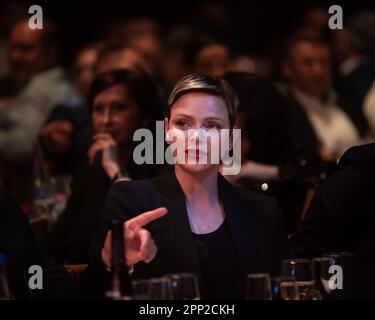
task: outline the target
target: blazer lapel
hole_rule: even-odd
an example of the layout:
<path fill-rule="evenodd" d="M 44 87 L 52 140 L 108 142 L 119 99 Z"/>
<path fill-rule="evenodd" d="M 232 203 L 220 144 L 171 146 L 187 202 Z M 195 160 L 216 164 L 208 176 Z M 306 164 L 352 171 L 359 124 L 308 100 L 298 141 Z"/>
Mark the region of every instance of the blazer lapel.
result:
<path fill-rule="evenodd" d="M 223 203 L 227 221 L 236 251 L 239 256 L 242 274 L 257 272 L 261 269 L 262 251 L 260 240 L 262 238 L 259 234 L 263 228 L 258 228 L 260 222 L 253 218 L 257 215 L 250 213 L 258 210 L 257 206 L 252 206 L 250 202 L 245 200 L 240 196 L 235 188 L 219 174 L 219 196 Z M 173 170 L 167 174 L 163 175 L 162 182 L 162 189 L 165 205 L 168 210 L 167 219 L 173 256 L 171 258 L 179 271 L 195 273 L 200 281 L 201 279 L 201 270 L 194 240 L 190 227 L 185 201 L 185 197 Z"/>
<path fill-rule="evenodd" d="M 181 272 L 187 272 L 194 273 L 201 281 L 201 271 L 195 244 L 188 217 L 185 201 L 185 197 L 182 189 L 173 170 L 162 177 L 162 188 L 165 204 L 168 210 L 167 218 L 169 226 L 171 245 L 174 256 L 170 259 L 175 259 L 174 263 Z"/>

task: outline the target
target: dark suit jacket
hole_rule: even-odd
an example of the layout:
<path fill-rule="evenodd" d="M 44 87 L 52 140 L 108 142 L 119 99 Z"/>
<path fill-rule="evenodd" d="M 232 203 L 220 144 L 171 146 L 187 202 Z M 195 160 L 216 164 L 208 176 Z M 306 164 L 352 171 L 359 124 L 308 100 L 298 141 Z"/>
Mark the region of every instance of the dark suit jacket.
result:
<path fill-rule="evenodd" d="M 102 225 L 93 242 L 93 260 L 100 260 L 100 252 L 111 220 L 115 218 L 125 220 L 149 210 L 164 206 L 168 209 L 167 215 L 151 223 L 146 227 L 150 232 L 158 248 L 157 257 L 149 264 L 140 263 L 135 266 L 134 277 L 143 278 L 156 277 L 171 273 L 185 272 L 194 273 L 201 280 L 200 264 L 189 223 L 185 201 L 185 197 L 173 170 L 168 173 L 150 180 L 145 180 L 115 183 L 110 189 L 107 200 Z M 235 248 L 239 257 L 241 268 L 241 283 L 245 284 L 245 275 L 254 272 L 263 272 L 273 274 L 278 274 L 282 259 L 288 254 L 286 236 L 278 206 L 274 199 L 248 191 L 241 190 L 234 187 L 219 175 L 219 194 L 224 206 L 226 217 Z"/>
<path fill-rule="evenodd" d="M 293 256 L 312 258 L 330 252 L 345 251 L 354 252 L 356 259 L 352 266 L 352 270 L 346 274 L 346 297 L 375 297 L 375 280 L 371 275 L 375 267 L 375 143 L 363 146 L 351 148 L 344 154 L 335 173 L 318 187 L 310 207 L 305 218 L 299 225 L 291 240 L 291 249 Z"/>
<path fill-rule="evenodd" d="M 328 162 L 323 160 L 320 155 L 321 143 L 316 133 L 303 108 L 293 95 L 290 92 L 287 97 L 289 104 L 289 109 L 288 109 L 291 139 L 290 150 L 291 157 L 294 159 L 297 170 L 300 171 L 306 182 L 310 181 L 310 185 L 313 185 L 321 180 L 321 176 L 326 176 L 331 173 L 335 166 L 335 162 Z"/>

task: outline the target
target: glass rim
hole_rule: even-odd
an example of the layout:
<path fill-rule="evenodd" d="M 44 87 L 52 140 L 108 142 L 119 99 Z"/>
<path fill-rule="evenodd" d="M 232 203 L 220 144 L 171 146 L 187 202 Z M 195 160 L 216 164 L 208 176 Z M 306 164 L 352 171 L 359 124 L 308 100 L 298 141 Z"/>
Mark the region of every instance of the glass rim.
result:
<path fill-rule="evenodd" d="M 271 279 L 270 275 L 266 273 L 249 273 L 248 275 L 247 273 L 247 278 L 258 278 L 256 279 L 262 278 L 266 278 Z"/>
<path fill-rule="evenodd" d="M 331 256 L 323 256 L 319 257 L 316 257 L 312 259 L 312 262 L 318 261 L 317 262 L 321 261 L 325 261 L 330 260 L 328 261 L 334 262 L 334 258 Z"/>
<path fill-rule="evenodd" d="M 354 257 L 354 253 L 346 251 L 338 251 L 336 252 L 331 252 L 325 253 L 321 256 L 324 257 L 332 257 L 330 258 L 339 257 Z"/>
<path fill-rule="evenodd" d="M 278 276 L 276 277 L 272 277 L 271 280 L 273 282 L 297 282 L 296 278 L 292 276 Z"/>
<path fill-rule="evenodd" d="M 285 263 L 294 263 L 292 262 L 299 263 L 306 263 L 306 262 L 311 264 L 311 259 L 299 258 L 293 259 L 294 258 L 290 259 L 286 259 L 282 260 L 282 264 Z"/>

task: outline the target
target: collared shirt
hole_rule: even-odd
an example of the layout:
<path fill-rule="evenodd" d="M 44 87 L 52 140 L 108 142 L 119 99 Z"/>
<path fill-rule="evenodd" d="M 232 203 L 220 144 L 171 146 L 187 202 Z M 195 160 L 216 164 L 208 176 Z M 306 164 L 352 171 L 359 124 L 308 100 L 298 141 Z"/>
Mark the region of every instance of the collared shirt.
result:
<path fill-rule="evenodd" d="M 309 120 L 321 144 L 324 151 L 335 153 L 341 155 L 349 148 L 355 145 L 360 145 L 362 141 L 357 130 L 352 122 L 342 109 L 337 106 L 335 102 L 335 97 L 331 93 L 325 100 L 294 87 L 293 86 L 292 91 L 294 96 L 304 109 Z"/>
<path fill-rule="evenodd" d="M 350 58 L 340 64 L 339 69 L 339 71 L 342 76 L 346 76 L 350 74 L 353 71 L 362 63 L 363 63 L 363 58 L 360 56 L 356 56 L 351 58 Z"/>

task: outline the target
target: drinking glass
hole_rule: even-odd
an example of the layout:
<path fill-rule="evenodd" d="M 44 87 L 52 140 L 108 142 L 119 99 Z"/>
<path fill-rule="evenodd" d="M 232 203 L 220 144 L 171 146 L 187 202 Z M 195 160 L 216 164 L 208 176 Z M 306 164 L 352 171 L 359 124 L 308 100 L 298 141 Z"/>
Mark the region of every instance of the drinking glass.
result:
<path fill-rule="evenodd" d="M 295 277 L 296 283 L 299 293 L 299 300 L 308 300 L 313 299 L 314 289 L 314 279 L 311 262 L 307 259 L 286 259 L 288 260 L 283 260 L 282 265 L 281 272 L 281 276 L 290 277 Z"/>
<path fill-rule="evenodd" d="M 246 291 L 246 299 L 249 300 L 272 300 L 271 282 L 269 274 L 259 273 L 252 273 L 247 276 Z"/>
<path fill-rule="evenodd" d="M 281 276 L 281 277 L 272 278 L 272 287 L 273 299 L 276 300 L 299 300 L 299 292 L 297 286 L 296 281 L 294 277 L 285 277 Z"/>
<path fill-rule="evenodd" d="M 174 299 L 179 300 L 200 300 L 200 293 L 197 279 L 194 274 L 186 273 L 181 273 L 177 274 L 169 274 L 164 277 L 171 280 L 173 295 Z"/>
<path fill-rule="evenodd" d="M 153 278 L 149 280 L 149 282 L 148 295 L 150 300 L 173 300 L 173 296 L 172 283 L 170 279 L 164 278 Z"/>

